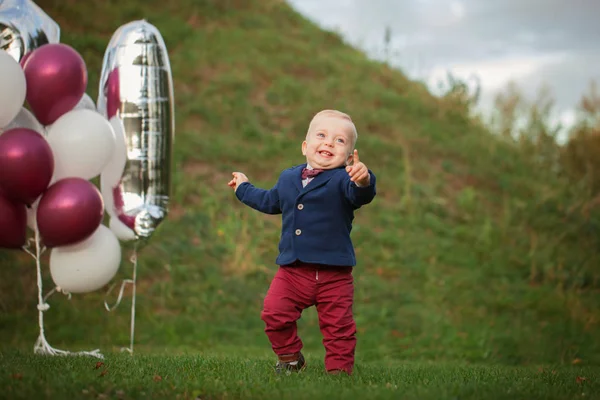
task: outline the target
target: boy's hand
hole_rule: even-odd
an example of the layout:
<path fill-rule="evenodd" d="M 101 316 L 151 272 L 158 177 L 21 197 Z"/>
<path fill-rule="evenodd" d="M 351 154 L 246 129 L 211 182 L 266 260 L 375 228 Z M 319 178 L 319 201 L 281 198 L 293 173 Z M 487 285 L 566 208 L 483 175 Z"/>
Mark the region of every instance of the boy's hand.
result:
<path fill-rule="evenodd" d="M 346 169 L 350 177 L 350 180 L 358 186 L 364 187 L 370 185 L 370 177 L 367 166 L 363 163 L 359 161 L 358 151 L 355 148 L 353 156 L 353 163 L 351 166 L 347 166 Z"/>
<path fill-rule="evenodd" d="M 245 174 L 244 174 L 240 172 L 233 172 L 232 175 L 233 175 L 233 179 L 228 183 L 228 186 L 232 187 L 235 191 L 240 184 L 244 182 L 249 182 L 249 181 Z"/>

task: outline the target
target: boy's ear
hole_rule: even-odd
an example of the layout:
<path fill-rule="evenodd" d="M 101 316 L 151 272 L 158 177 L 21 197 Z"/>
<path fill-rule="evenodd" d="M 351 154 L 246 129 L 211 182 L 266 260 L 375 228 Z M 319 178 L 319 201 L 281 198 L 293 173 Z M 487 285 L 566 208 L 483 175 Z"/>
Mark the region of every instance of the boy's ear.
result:
<path fill-rule="evenodd" d="M 302 153 L 305 157 L 306 156 L 306 152 L 307 142 L 305 141 L 303 141 L 301 149 L 302 149 Z"/>
<path fill-rule="evenodd" d="M 347 166 L 349 166 L 353 164 L 353 152 L 350 152 L 350 153 L 347 158 L 346 163 Z"/>

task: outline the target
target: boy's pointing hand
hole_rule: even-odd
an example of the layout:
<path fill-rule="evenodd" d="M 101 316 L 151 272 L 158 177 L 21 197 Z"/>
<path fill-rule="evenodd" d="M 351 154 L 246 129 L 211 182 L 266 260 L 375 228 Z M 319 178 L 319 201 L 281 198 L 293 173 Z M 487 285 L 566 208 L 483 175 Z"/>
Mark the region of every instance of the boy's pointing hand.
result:
<path fill-rule="evenodd" d="M 353 156 L 353 163 L 351 166 L 347 166 L 346 169 L 350 177 L 350 180 L 358 186 L 364 187 L 370 185 L 370 177 L 367 166 L 359 160 L 358 152 L 355 148 Z"/>

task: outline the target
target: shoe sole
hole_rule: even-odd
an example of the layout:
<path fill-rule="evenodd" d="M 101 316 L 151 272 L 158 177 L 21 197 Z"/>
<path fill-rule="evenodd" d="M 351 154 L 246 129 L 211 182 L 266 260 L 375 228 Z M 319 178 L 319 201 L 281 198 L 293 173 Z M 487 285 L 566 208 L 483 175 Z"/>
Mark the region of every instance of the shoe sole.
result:
<path fill-rule="evenodd" d="M 283 371 L 279 371 L 275 370 L 275 374 L 279 374 L 278 375 L 283 373 L 287 375 L 291 375 L 293 373 L 299 373 L 303 372 L 306 368 L 307 366 L 307 362 L 305 361 L 303 365 L 303 366 L 296 370 L 291 370 L 287 369 Z"/>

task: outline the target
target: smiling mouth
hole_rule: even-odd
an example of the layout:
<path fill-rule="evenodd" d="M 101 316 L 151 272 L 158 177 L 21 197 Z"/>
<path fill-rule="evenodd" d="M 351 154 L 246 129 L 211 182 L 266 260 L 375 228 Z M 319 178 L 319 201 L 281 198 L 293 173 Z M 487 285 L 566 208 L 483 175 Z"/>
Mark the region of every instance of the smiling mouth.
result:
<path fill-rule="evenodd" d="M 333 156 L 333 154 L 327 151 L 319 151 L 319 154 L 323 156 L 329 157 Z"/>

